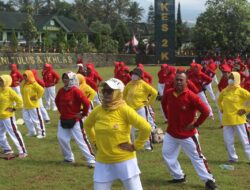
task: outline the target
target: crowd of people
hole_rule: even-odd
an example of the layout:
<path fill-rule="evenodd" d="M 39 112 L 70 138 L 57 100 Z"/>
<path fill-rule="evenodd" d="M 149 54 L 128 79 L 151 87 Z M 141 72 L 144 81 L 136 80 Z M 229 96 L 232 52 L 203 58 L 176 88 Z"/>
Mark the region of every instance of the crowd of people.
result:
<path fill-rule="evenodd" d="M 6 138 L 7 133 L 13 141 L 18 151 L 18 158 L 26 158 L 28 154 L 22 135 L 18 129 L 14 113 L 19 108 L 22 112 L 22 116 L 28 132 L 26 136 L 30 137 L 34 136 L 39 139 L 46 138 L 46 127 L 51 121 L 47 109 L 59 113 L 58 129 L 57 136 L 63 157 L 63 163 L 74 163 L 75 159 L 69 142 L 72 136 L 87 161 L 89 168 L 95 168 L 93 180 L 95 190 L 107 190 L 111 188 L 113 181 L 119 179 L 127 190 L 137 190 L 142 189 L 139 169 L 135 152 L 140 149 L 152 152 L 153 148 L 152 137 L 153 131 L 157 128 L 153 106 L 156 100 L 160 100 L 162 116 L 167 126 L 163 141 L 162 152 L 163 159 L 173 179 L 168 182 L 173 183 L 181 183 L 186 182 L 186 176 L 178 161 L 178 157 L 181 147 L 189 158 L 201 180 L 205 182 L 205 189 L 217 189 L 214 178 L 210 170 L 206 159 L 201 150 L 198 130 L 207 118 L 214 120 L 214 116 L 217 111 L 220 121 L 220 126 L 223 130 L 225 144 L 229 163 L 236 163 L 238 159 L 234 145 L 234 133 L 238 133 L 247 157 L 250 161 L 250 139 L 247 122 L 247 115 L 250 111 L 250 58 L 245 62 L 238 57 L 220 61 L 211 59 L 197 63 L 194 59 L 189 68 L 172 66 L 167 64 L 162 64 L 158 73 L 158 90 L 152 86 L 153 76 L 144 69 L 143 64 L 139 63 L 132 70 L 123 62 L 114 62 L 114 77 L 104 81 L 92 63 L 84 64 L 82 60 L 77 61 L 78 72 L 67 71 L 60 76 L 53 68 L 51 64 L 45 63 L 42 73 L 42 79 L 38 78 L 37 70 L 33 69 L 26 70 L 22 75 L 19 71 L 16 64 L 11 64 L 11 74 L 0 75 L 0 146 L 3 150 L 3 154 L 13 155 L 13 151 Z M 213 110 L 208 100 L 207 94 L 209 94 L 217 109 Z M 56 85 L 62 80 L 63 86 L 57 92 Z M 218 91 L 216 95 L 212 87 L 212 83 L 218 87 Z M 221 79 L 217 79 L 218 68 L 221 72 Z M 42 97 L 44 97 L 45 107 L 43 105 Z"/>

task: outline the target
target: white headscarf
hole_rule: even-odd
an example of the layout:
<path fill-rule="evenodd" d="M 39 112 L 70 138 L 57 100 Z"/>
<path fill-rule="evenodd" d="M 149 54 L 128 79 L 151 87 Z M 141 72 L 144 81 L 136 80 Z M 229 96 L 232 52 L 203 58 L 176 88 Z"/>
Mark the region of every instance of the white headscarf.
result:
<path fill-rule="evenodd" d="M 64 89 L 67 90 L 68 90 L 74 86 L 77 86 L 75 87 L 79 88 L 79 83 L 76 73 L 69 71 L 70 72 L 63 73 L 62 77 L 62 79 L 64 75 L 67 75 L 69 79 L 69 83 L 68 86 L 64 86 Z"/>

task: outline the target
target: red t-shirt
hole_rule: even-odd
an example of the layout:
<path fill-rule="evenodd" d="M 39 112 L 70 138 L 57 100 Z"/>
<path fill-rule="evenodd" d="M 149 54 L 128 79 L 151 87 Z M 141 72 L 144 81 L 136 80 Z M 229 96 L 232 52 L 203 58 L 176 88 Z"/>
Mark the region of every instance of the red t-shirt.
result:
<path fill-rule="evenodd" d="M 177 95 L 175 89 L 173 88 L 167 91 L 163 94 L 162 103 L 162 107 L 165 115 L 168 119 L 168 126 L 166 131 L 172 136 L 175 138 L 183 139 L 186 138 L 193 136 L 197 131 L 196 129 L 190 130 L 185 130 L 185 127 L 192 123 L 194 123 L 193 125 L 198 127 L 202 124 L 209 115 L 209 110 L 208 108 L 199 97 L 188 89 L 187 88 L 179 95 Z M 195 121 L 195 117 L 198 110 L 200 114 L 199 118 Z"/>
<path fill-rule="evenodd" d="M 89 100 L 85 97 L 81 91 L 81 90 L 76 87 L 73 87 L 66 91 L 64 88 L 61 88 L 58 92 L 56 97 L 55 100 L 56 105 L 60 114 L 60 118 L 63 119 L 74 119 L 79 120 L 79 118 L 76 118 L 76 114 L 79 114 L 81 109 L 81 106 L 83 106 L 83 108 L 82 112 L 83 116 L 86 116 L 88 112 L 90 104 Z"/>

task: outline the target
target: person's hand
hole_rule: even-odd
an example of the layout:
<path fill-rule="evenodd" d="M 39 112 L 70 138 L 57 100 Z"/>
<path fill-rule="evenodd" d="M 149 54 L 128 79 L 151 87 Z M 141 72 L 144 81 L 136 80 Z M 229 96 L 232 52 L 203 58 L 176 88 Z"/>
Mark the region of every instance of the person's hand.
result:
<path fill-rule="evenodd" d="M 125 150 L 131 152 L 135 151 L 134 145 L 129 143 L 122 143 L 118 145 L 120 149 L 121 148 L 123 150 Z"/>
<path fill-rule="evenodd" d="M 17 109 L 13 108 L 9 108 L 11 107 L 5 109 L 7 110 L 4 111 L 13 112 Z"/>
<path fill-rule="evenodd" d="M 192 130 L 196 128 L 197 127 L 192 124 L 194 123 L 191 123 L 189 124 L 183 129 L 188 130 Z"/>
<path fill-rule="evenodd" d="M 31 96 L 30 99 L 31 100 L 33 101 L 37 100 L 36 96 Z"/>
<path fill-rule="evenodd" d="M 246 114 L 246 113 L 245 109 L 240 109 L 239 111 L 238 109 L 238 113 L 237 111 L 238 115 L 242 116 L 242 115 Z"/>

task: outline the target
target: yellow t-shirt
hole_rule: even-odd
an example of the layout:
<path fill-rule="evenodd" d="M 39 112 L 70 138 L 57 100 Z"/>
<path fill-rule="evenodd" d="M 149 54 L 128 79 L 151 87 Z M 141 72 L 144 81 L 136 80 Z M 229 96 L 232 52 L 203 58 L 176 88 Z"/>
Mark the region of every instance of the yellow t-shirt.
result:
<path fill-rule="evenodd" d="M 131 143 L 130 135 L 131 125 L 138 129 L 138 134 L 137 138 L 134 143 L 135 149 L 139 149 L 143 148 L 144 143 L 149 137 L 151 131 L 151 127 L 147 121 L 139 115 L 130 107 L 126 103 L 117 109 L 113 111 L 109 111 L 102 108 L 102 106 L 97 106 L 90 114 L 84 122 L 83 126 L 86 130 L 87 135 L 91 142 L 97 145 L 96 161 L 104 163 L 116 163 L 125 161 L 133 158 L 136 156 L 135 152 L 131 152 L 120 149 L 118 145 L 126 142 Z"/>

